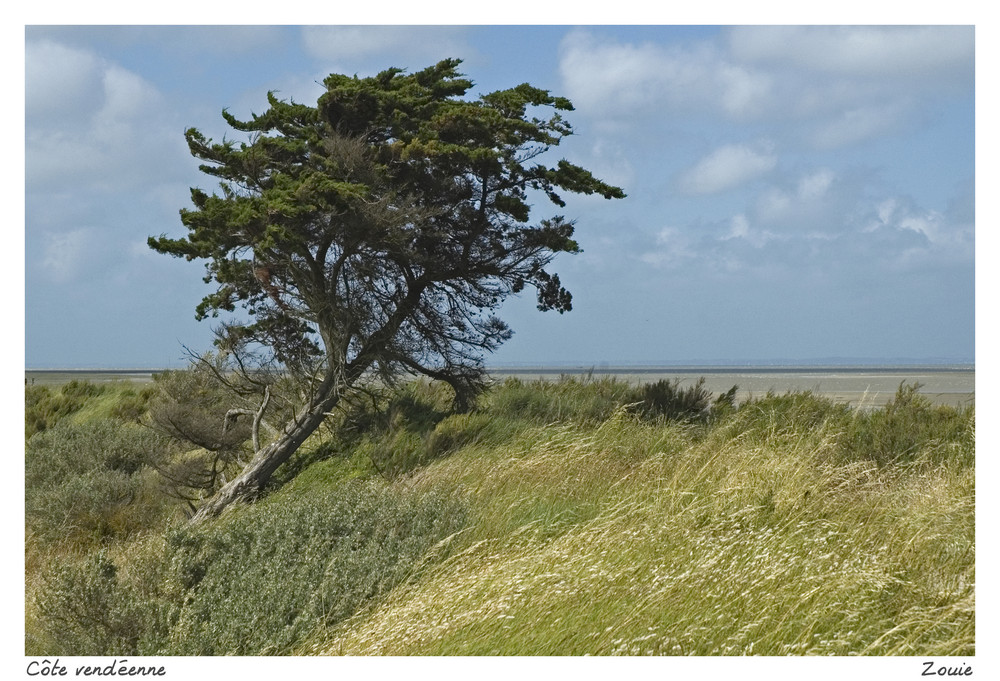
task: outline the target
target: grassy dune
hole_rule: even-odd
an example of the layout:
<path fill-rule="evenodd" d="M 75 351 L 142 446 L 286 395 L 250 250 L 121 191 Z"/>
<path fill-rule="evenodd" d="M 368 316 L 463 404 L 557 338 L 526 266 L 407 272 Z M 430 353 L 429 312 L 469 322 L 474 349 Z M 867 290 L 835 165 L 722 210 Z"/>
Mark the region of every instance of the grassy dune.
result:
<path fill-rule="evenodd" d="M 807 433 L 791 431 L 756 438 L 721 431 L 698 443 L 681 427 L 644 425 L 620 414 L 593 430 L 551 426 L 530 430 L 506 447 L 468 449 L 422 472 L 409 485 L 463 489 L 478 517 L 465 547 L 418 584 L 394 592 L 386 602 L 330 632 L 304 651 L 340 654 L 696 654 L 936 654 L 971 654 L 974 648 L 973 473 L 969 467 L 914 465 L 881 470 L 872 462 L 833 463 L 834 432 L 822 426 Z"/>
<path fill-rule="evenodd" d="M 28 578 L 28 652 L 32 654 L 691 655 L 964 655 L 975 654 L 974 410 L 932 406 L 910 388 L 883 409 L 859 412 L 807 393 L 772 395 L 734 407 L 722 404 L 696 418 L 673 420 L 644 411 L 636 390 L 621 382 L 564 380 L 558 383 L 508 382 L 488 392 L 475 414 L 450 414 L 446 393 L 422 383 L 407 385 L 376 414 L 346 413 L 335 431 L 310 441 L 294 476 L 286 474 L 268 497 L 198 529 L 185 528 L 167 512 L 144 531 L 63 545 L 35 540 Z M 82 624 L 88 616 L 104 618 L 99 626 Z M 68 603 L 76 604 L 76 620 L 65 614 Z"/>

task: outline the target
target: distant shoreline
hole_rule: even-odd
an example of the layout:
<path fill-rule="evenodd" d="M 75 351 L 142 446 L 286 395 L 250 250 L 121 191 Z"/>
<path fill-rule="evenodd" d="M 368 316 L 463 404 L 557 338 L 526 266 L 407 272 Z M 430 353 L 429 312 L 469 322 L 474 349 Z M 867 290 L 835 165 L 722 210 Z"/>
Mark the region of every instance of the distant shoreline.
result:
<path fill-rule="evenodd" d="M 954 364 L 844 365 L 711 365 L 527 366 L 508 366 L 488 367 L 488 375 L 495 380 L 516 379 L 525 381 L 558 379 L 563 376 L 577 378 L 609 378 L 634 384 L 650 383 L 662 380 L 678 380 L 685 386 L 704 378 L 704 388 L 716 394 L 728 391 L 734 385 L 738 386 L 737 399 L 741 401 L 771 393 L 806 391 L 825 396 L 837 402 L 869 407 L 881 405 L 889 401 L 902 383 L 921 385 L 920 392 L 936 404 L 957 406 L 973 403 L 975 398 L 975 365 Z M 26 385 L 57 387 L 74 380 L 101 383 L 125 381 L 141 384 L 153 382 L 154 375 L 169 369 L 38 369 L 25 371 Z"/>
<path fill-rule="evenodd" d="M 591 373 L 596 375 L 613 374 L 659 374 L 670 373 L 685 374 L 694 373 L 717 374 L 750 373 L 756 374 L 817 372 L 822 373 L 910 373 L 914 371 L 929 372 L 975 372 L 975 364 L 957 364 L 870 364 L 846 365 L 834 364 L 797 364 L 779 365 L 775 364 L 753 365 L 734 364 L 730 365 L 715 364 L 701 365 L 637 365 L 601 366 L 580 365 L 572 366 L 534 366 L 528 365 L 488 367 L 487 371 L 492 374 L 510 375 L 515 374 L 586 374 Z"/>
<path fill-rule="evenodd" d="M 927 362 L 873 363 L 798 362 L 794 363 L 769 363 L 641 364 L 540 364 L 514 364 L 487 366 L 488 373 L 511 374 L 525 373 L 568 374 L 597 374 L 690 373 L 694 372 L 717 373 L 747 372 L 752 373 L 782 373 L 812 371 L 831 371 L 865 373 L 873 371 L 975 371 L 975 364 L 971 362 Z M 25 374 L 152 374 L 183 369 L 185 367 L 169 368 L 25 368 Z"/>

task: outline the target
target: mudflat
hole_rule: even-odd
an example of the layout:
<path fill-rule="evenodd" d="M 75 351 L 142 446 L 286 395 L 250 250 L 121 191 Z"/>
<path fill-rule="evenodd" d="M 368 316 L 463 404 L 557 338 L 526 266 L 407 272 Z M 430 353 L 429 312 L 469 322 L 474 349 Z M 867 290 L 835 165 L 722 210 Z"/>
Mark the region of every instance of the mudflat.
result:
<path fill-rule="evenodd" d="M 705 387 L 713 393 L 727 392 L 733 385 L 738 385 L 737 400 L 742 401 L 772 392 L 782 394 L 791 391 L 808 391 L 856 406 L 882 406 L 893 396 L 901 383 L 921 383 L 920 392 L 936 404 L 959 406 L 975 402 L 975 369 L 971 366 L 934 366 L 853 366 L 819 367 L 750 366 L 736 367 L 702 366 L 652 367 L 638 366 L 610 367 L 502 367 L 489 369 L 491 376 L 496 380 L 512 377 L 528 380 L 558 380 L 560 376 L 595 377 L 611 376 L 634 384 L 677 379 L 684 385 L 694 384 L 700 377 L 705 377 Z M 26 384 L 56 387 L 73 380 L 101 383 L 116 381 L 151 382 L 154 370 L 25 370 Z"/>
<path fill-rule="evenodd" d="M 517 377 L 524 380 L 543 379 L 558 379 L 559 375 L 600 377 L 610 376 L 633 383 L 644 383 L 667 379 L 679 379 L 682 386 L 693 384 L 701 377 L 705 377 L 705 388 L 714 393 L 722 393 L 737 385 L 737 401 L 772 393 L 781 394 L 791 391 L 810 391 L 837 401 L 863 407 L 884 405 L 895 394 L 901 383 L 921 383 L 920 392 L 936 404 L 956 406 L 974 403 L 975 393 L 975 368 L 970 366 L 861 367 L 857 366 L 823 367 L 680 367 L 617 367 L 589 369 L 577 368 L 522 367 L 506 368 L 490 371 L 494 378 Z"/>

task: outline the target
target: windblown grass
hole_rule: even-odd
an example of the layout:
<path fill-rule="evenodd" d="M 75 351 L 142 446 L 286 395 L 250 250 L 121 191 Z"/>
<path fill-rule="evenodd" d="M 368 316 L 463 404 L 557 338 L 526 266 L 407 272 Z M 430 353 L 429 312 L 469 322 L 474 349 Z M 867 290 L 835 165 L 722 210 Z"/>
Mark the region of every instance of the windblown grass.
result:
<path fill-rule="evenodd" d="M 735 408 L 727 403 L 679 422 L 644 408 L 641 393 L 621 382 L 565 380 L 557 383 L 507 382 L 488 391 L 473 414 L 451 414 L 439 387 L 418 383 L 405 386 L 374 412 L 345 413 L 334 434 L 321 436 L 291 462 L 266 499 L 201 527 L 104 536 L 100 545 L 57 557 L 36 546 L 29 576 L 29 648 L 32 654 L 155 652 L 174 654 L 552 655 L 967 655 L 975 653 L 975 409 L 934 408 L 905 385 L 886 409 L 854 410 L 809 393 L 766 396 Z M 58 619 L 69 604 L 90 604 L 77 617 Z"/>
<path fill-rule="evenodd" d="M 721 427 L 701 437 L 683 426 L 645 423 L 620 411 L 598 428 L 540 427 L 502 449 L 470 449 L 426 469 L 411 485 L 453 486 L 469 495 L 478 521 L 469 534 L 470 545 L 417 585 L 398 590 L 384 604 L 330 632 L 304 651 L 340 654 L 556 655 L 561 654 L 763 654 L 961 655 L 974 653 L 974 471 L 970 465 L 934 462 L 934 446 L 904 465 L 886 466 L 867 458 L 843 461 L 844 418 L 799 409 L 788 419 L 787 404 L 757 405 L 756 428 Z"/>

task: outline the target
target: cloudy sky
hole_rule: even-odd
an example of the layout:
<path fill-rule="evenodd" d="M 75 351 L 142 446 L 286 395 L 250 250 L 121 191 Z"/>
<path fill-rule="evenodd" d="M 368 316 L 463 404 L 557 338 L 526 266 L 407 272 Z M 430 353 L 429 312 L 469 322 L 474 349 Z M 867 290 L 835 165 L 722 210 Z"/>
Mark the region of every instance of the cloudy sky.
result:
<path fill-rule="evenodd" d="M 629 193 L 625 201 L 573 198 L 563 210 L 538 202 L 534 220 L 561 213 L 575 219 L 582 255 L 560 257 L 554 268 L 575 297 L 572 313 L 538 313 L 530 296 L 509 301 L 503 313 L 516 335 L 490 362 L 497 364 L 575 362 L 589 365 L 691 361 L 803 361 L 836 358 L 970 360 L 974 355 L 975 31 L 970 27 L 603 27 L 386 27 L 27 27 L 25 34 L 25 359 L 27 367 L 158 367 L 182 365 L 183 349 L 209 350 L 211 323 L 194 321 L 194 306 L 207 291 L 202 266 L 156 254 L 145 245 L 148 235 L 182 235 L 178 211 L 189 204 L 189 187 L 214 188 L 187 152 L 182 131 L 193 126 L 218 139 L 228 132 L 219 114 L 224 107 L 241 118 L 264 109 L 266 91 L 313 104 L 328 73 L 371 75 L 391 65 L 417 70 L 446 57 L 459 57 L 478 94 L 526 82 L 572 99 L 575 134 L 550 154 L 585 166 Z"/>

